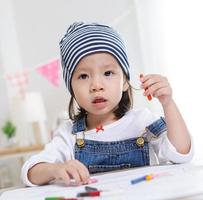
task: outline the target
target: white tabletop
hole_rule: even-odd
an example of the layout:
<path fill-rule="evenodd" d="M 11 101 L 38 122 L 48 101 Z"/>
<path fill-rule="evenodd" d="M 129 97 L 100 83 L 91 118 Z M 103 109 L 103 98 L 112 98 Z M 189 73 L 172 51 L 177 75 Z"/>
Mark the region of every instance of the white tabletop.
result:
<path fill-rule="evenodd" d="M 192 200 L 196 200 L 203 199 L 201 195 L 203 195 L 203 186 L 202 182 L 203 178 L 203 165 L 187 164 L 181 164 L 177 165 L 157 166 L 150 167 L 146 167 L 117 172 L 107 173 L 102 175 L 94 176 L 99 182 L 92 184 L 92 186 L 104 191 L 99 198 L 95 197 L 94 200 L 99 199 L 113 199 L 117 200 L 122 199 L 127 200 L 134 199 L 151 200 L 167 199 Z M 24 199 L 35 200 L 44 200 L 45 197 L 52 196 L 59 197 L 63 196 L 67 198 L 74 197 L 80 192 L 84 192 L 84 186 L 72 187 L 63 186 L 59 185 L 46 185 L 48 186 L 43 186 L 28 188 L 23 188 L 7 191 L 0 196 L 0 200 Z M 152 174 L 159 175 L 150 181 L 144 181 L 134 185 L 131 184 L 131 180 L 148 174 Z"/>

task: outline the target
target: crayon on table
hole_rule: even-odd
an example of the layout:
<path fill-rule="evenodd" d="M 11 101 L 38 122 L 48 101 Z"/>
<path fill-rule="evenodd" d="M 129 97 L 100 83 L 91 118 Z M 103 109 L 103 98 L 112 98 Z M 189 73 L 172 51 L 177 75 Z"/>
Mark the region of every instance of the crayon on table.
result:
<path fill-rule="evenodd" d="M 99 182 L 98 181 L 98 180 L 94 178 L 91 178 L 89 179 L 87 184 L 91 184 Z M 70 182 L 70 186 L 78 186 L 81 184 L 77 183 L 74 179 L 71 179 Z"/>
<path fill-rule="evenodd" d="M 45 200 L 63 200 L 63 197 L 46 197 Z"/>
<path fill-rule="evenodd" d="M 90 192 L 82 192 L 77 194 L 77 197 L 93 197 L 100 196 L 100 193 L 102 192 L 98 191 L 92 191 Z"/>
<path fill-rule="evenodd" d="M 87 192 L 98 191 L 98 189 L 94 187 L 86 186 L 85 187 L 85 191 Z"/>
<path fill-rule="evenodd" d="M 135 179 L 131 180 L 131 184 L 133 185 L 144 181 L 149 181 L 153 179 L 155 177 L 152 175 L 144 175 L 146 176 L 142 176 Z"/>
<path fill-rule="evenodd" d="M 88 182 L 88 184 L 91 184 L 99 182 L 98 181 L 98 179 L 94 178 L 90 178 Z"/>
<path fill-rule="evenodd" d="M 46 197 L 45 200 L 81 200 L 78 198 L 71 198 L 57 197 Z"/>

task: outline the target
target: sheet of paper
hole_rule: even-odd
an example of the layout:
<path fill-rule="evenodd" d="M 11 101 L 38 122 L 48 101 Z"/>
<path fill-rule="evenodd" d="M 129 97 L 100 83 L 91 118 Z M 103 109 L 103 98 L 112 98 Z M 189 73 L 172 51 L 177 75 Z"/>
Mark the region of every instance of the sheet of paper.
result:
<path fill-rule="evenodd" d="M 203 194 L 203 166 L 186 165 L 175 165 L 161 166 L 147 167 L 128 170 L 117 172 L 107 173 L 103 175 L 93 176 L 98 179 L 98 183 L 91 184 L 92 186 L 97 188 L 103 190 L 101 197 L 94 197 L 94 200 L 99 199 L 115 199 L 117 200 L 122 199 L 126 200 L 126 198 L 131 199 L 137 199 L 148 200 L 171 199 L 190 196 L 192 195 Z M 53 196 L 70 198 L 76 196 L 78 192 L 84 192 L 84 186 L 75 187 L 71 187 L 56 185 L 48 185 L 46 186 L 35 187 L 29 188 L 24 188 L 6 192 L 1 195 L 0 200 L 26 199 L 33 200 L 43 200 L 49 196 L 53 197 Z M 152 179 L 154 180 L 140 182 L 139 184 L 131 185 L 131 180 L 147 174 L 164 174 L 165 175 Z M 84 198 L 87 199 L 93 199 L 91 198 Z"/>

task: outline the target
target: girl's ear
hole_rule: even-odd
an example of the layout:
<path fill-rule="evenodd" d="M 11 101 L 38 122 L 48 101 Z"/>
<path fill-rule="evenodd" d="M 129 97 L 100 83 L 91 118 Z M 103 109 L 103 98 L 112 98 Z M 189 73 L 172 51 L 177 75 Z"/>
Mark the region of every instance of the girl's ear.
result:
<path fill-rule="evenodd" d="M 127 91 L 129 87 L 129 84 L 127 80 L 125 79 L 124 78 L 123 88 L 123 92 Z"/>

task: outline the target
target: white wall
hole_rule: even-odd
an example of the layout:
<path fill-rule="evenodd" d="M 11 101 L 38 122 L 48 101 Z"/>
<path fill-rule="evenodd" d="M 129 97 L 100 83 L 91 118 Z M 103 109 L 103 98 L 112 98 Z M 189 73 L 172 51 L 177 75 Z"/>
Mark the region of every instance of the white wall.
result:
<path fill-rule="evenodd" d="M 38 0 L 33 1 L 21 0 L 1 0 L 0 5 L 0 23 L 2 30 L 0 33 L 0 70 L 1 74 L 26 68 L 28 69 L 45 62 L 55 57 L 59 57 L 59 50 L 58 43 L 69 25 L 74 21 L 96 21 L 109 24 L 113 26 L 120 32 L 126 43 L 131 65 L 132 77 L 132 82 L 137 87 L 139 83 L 137 78 L 140 72 L 149 73 L 161 73 L 167 75 L 173 87 L 174 92 L 174 96 L 184 116 L 192 134 L 200 147 L 202 143 L 197 138 L 201 137 L 199 124 L 201 124 L 201 104 L 202 100 L 201 87 L 201 75 L 200 71 L 203 63 L 201 57 L 203 43 L 202 36 L 202 10 L 203 6 L 201 0 L 130 0 L 126 1 L 120 0 L 100 1 L 88 0 L 84 1 L 80 0 L 64 0 L 50 1 L 46 0 L 42 1 Z M 69 96 L 62 79 L 60 88 L 55 88 L 43 78 L 36 73 L 32 73 L 30 76 L 28 91 L 40 91 L 45 101 L 48 119 L 48 128 L 51 129 L 57 114 L 62 110 L 67 109 Z M 7 117 L 9 117 L 8 103 L 11 92 L 5 81 L 1 77 L 0 82 L 0 103 L 0 126 Z M 153 109 L 158 109 L 160 113 L 160 107 L 156 101 L 150 103 L 143 99 L 140 92 L 136 92 L 135 97 L 135 106 L 147 106 Z"/>
<path fill-rule="evenodd" d="M 91 0 L 81 1 L 77 0 L 71 1 L 62 0 L 56 1 L 50 1 L 46 0 L 42 1 L 38 0 L 34 1 L 18 0 L 19 1 L 11 0 L 1 0 L 1 6 L 2 10 L 5 10 L 4 18 L 1 23 L 6 24 L 9 17 L 10 26 L 6 28 L 4 37 L 1 37 L 0 42 L 4 42 L 5 46 L 1 45 L 3 50 L 0 52 L 3 58 L 2 73 L 19 70 L 19 68 L 28 69 L 50 60 L 51 59 L 59 56 L 59 48 L 58 44 L 61 38 L 64 34 L 69 25 L 75 21 L 97 21 L 101 23 L 113 24 L 116 26 L 118 17 L 120 16 L 132 7 L 132 1 L 113 0 L 109 1 L 107 7 L 107 1 L 97 1 Z M 45 100 L 48 119 L 48 127 L 50 129 L 57 114 L 62 110 L 67 109 L 69 97 L 62 80 L 60 88 L 55 88 L 43 78 L 36 73 L 30 73 L 29 80 L 28 91 L 36 91 L 40 90 Z M 124 27 L 121 26 L 117 28 L 124 32 L 126 28 L 131 29 L 127 22 Z M 6 47 L 8 53 L 10 49 L 10 54 L 4 52 Z M 15 48 L 13 48 L 12 44 L 15 44 Z M 5 105 L 5 101 L 0 100 Z"/>
<path fill-rule="evenodd" d="M 203 15 L 203 0 L 134 0 L 135 4 L 135 12 L 138 29 L 141 55 L 143 67 L 146 72 L 161 73 L 167 76 L 173 89 L 173 96 L 185 120 L 193 139 L 195 150 L 195 155 L 194 160 L 203 159 L 203 149 L 202 145 L 203 137 L 201 129 L 203 108 L 202 104 L 203 100 L 202 87 L 203 83 L 202 78 L 202 71 L 203 61 L 202 57 L 203 47 L 203 27 L 202 23 Z M 160 108 L 155 105 L 155 109 Z"/>
<path fill-rule="evenodd" d="M 8 99 L 8 95 L 9 91 L 7 89 L 7 84 L 3 78 L 3 74 L 10 71 L 11 72 L 13 68 L 15 69 L 19 69 L 22 67 L 21 62 L 20 53 L 18 47 L 18 41 L 16 37 L 17 37 L 13 13 L 13 9 L 12 5 L 10 1 L 2 0 L 1 0 L 0 5 L 0 25 L 1 29 L 0 34 L 0 114 L 0 126 L 2 126 L 3 122 L 10 116 L 9 112 Z"/>
<path fill-rule="evenodd" d="M 203 26 L 202 22 L 203 16 L 203 0 L 165 0 L 164 3 L 163 12 L 165 13 L 164 18 L 165 23 L 163 27 L 165 38 L 165 61 L 171 83 L 173 87 L 174 96 L 180 109 L 183 114 L 194 141 L 195 147 L 195 159 L 203 159 L 203 146 L 202 121 L 203 105 L 202 107 L 203 97 L 202 89 L 203 83 L 202 73 L 203 61 Z"/>

